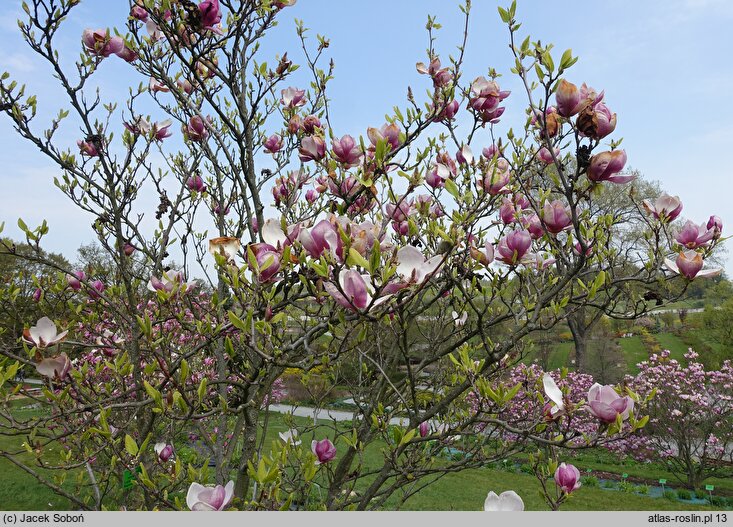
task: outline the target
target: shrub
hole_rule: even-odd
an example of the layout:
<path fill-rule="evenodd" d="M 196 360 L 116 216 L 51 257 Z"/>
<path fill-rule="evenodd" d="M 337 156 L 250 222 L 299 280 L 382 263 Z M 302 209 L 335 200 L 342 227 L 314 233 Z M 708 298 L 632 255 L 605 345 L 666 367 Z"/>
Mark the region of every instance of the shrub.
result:
<path fill-rule="evenodd" d="M 692 496 L 690 492 L 686 489 L 678 489 L 677 492 L 677 497 L 682 500 L 688 500 L 692 499 Z"/>
<path fill-rule="evenodd" d="M 637 485 L 635 489 L 635 493 L 636 492 L 643 495 L 648 495 L 651 488 L 647 485 Z"/>
<path fill-rule="evenodd" d="M 667 490 L 663 492 L 663 497 L 671 501 L 675 501 L 677 498 L 677 494 L 672 490 Z"/>
<path fill-rule="evenodd" d="M 595 488 L 599 487 L 599 481 L 597 477 L 593 476 L 585 476 L 581 477 L 581 483 L 585 486 L 591 488 Z"/>

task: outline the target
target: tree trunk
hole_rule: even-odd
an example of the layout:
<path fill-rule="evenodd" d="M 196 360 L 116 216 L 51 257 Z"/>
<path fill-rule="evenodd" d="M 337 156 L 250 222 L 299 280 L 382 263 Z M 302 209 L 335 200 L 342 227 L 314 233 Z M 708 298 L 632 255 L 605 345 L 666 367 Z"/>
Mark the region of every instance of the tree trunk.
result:
<path fill-rule="evenodd" d="M 587 371 L 587 347 L 588 329 L 585 323 L 585 311 L 582 309 L 568 316 L 567 322 L 573 337 L 575 349 L 575 366 L 578 371 Z"/>

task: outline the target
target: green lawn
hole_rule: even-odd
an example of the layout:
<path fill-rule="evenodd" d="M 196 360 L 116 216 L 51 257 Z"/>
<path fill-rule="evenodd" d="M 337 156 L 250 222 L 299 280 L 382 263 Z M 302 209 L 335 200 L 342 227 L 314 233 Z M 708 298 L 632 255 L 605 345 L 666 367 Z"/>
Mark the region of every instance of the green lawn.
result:
<path fill-rule="evenodd" d="M 679 361 L 684 361 L 684 354 L 688 351 L 688 347 L 678 336 L 671 333 L 664 332 L 654 335 L 653 335 L 657 340 L 662 348 L 670 351 L 671 357 Z"/>
<path fill-rule="evenodd" d="M 56 494 L 45 486 L 38 483 L 34 477 L 24 472 L 5 458 L 0 457 L 0 473 L 2 473 L 2 485 L 0 485 L 0 509 L 8 510 L 12 509 L 29 510 L 69 510 L 72 506 L 67 499 Z M 23 436 L 12 437 L 0 436 L 0 448 L 4 451 L 17 451 L 22 450 L 22 444 L 25 440 Z M 17 419 L 25 419 L 39 412 L 35 410 L 25 408 L 26 404 L 16 403 L 18 409 L 14 412 Z M 27 464 L 31 464 L 35 461 L 31 454 L 23 454 L 20 459 Z M 49 471 L 33 467 L 36 471 L 49 478 L 53 477 Z"/>
<path fill-rule="evenodd" d="M 637 363 L 647 360 L 649 355 L 640 337 L 638 336 L 631 337 L 617 339 L 620 345 L 626 361 L 629 373 L 637 373 L 638 371 Z"/>
<path fill-rule="evenodd" d="M 521 495 L 528 510 L 543 510 L 547 508 L 539 496 L 537 481 L 530 475 L 491 468 L 482 468 L 446 475 L 411 498 L 401 507 L 405 510 L 481 510 L 486 495 L 491 489 L 497 493 L 507 490 L 514 490 Z M 592 487 L 586 485 L 573 494 L 572 498 L 563 508 L 567 510 L 713 510 L 707 506 L 695 506 L 675 501 Z M 0 486 L 0 509 L 31 510 L 69 510 L 70 504 L 64 499 L 58 497 L 4 459 L 0 459 L 4 485 Z M 658 465 L 647 465 L 630 462 L 621 463 L 606 451 L 589 451 L 577 455 L 571 460 L 587 476 L 587 469 L 620 474 L 624 472 L 631 476 L 654 480 L 664 477 L 673 485 L 673 477 Z M 278 439 L 278 432 L 287 430 L 288 426 L 280 414 L 272 414 L 267 433 L 265 446 Z M 365 465 L 369 467 L 382 466 L 381 443 L 375 443 L 368 448 L 364 455 Z M 733 490 L 733 482 L 719 480 L 706 482 L 715 484 L 716 488 Z M 3 448 L 20 443 L 20 439 L 0 438 Z M 304 436 L 300 448 L 309 449 L 311 436 Z M 399 501 L 399 496 L 394 496 L 387 504 L 387 508 L 394 508 Z M 310 423 L 309 419 L 294 418 L 299 426 Z M 342 443 L 337 443 L 338 450 L 343 451 L 346 446 Z M 323 427 L 323 434 L 329 434 L 329 428 Z M 349 423 L 339 423 L 339 427 L 347 427 Z"/>

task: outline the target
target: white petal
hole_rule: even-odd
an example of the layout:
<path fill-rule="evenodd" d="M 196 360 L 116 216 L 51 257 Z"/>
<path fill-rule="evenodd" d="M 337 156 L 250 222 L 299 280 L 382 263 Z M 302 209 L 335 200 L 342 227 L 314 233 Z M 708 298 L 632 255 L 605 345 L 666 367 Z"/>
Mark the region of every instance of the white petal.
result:
<path fill-rule="evenodd" d="M 492 491 L 490 491 L 485 501 L 484 506 L 484 511 L 497 511 L 501 510 L 500 505 L 499 496 Z"/>
<path fill-rule="evenodd" d="M 226 508 L 232 500 L 234 491 L 234 481 L 230 480 L 224 488 L 225 492 L 225 496 L 221 509 Z"/>
<path fill-rule="evenodd" d="M 416 248 L 416 247 L 408 245 L 400 249 L 397 253 L 397 257 L 398 263 L 396 272 L 404 278 L 409 280 L 413 277 L 413 273 L 419 268 L 425 264 L 425 258 L 421 251 Z"/>
<path fill-rule="evenodd" d="M 557 405 L 558 409 L 564 408 L 562 391 L 559 388 L 553 379 L 549 374 L 545 373 L 543 377 L 543 384 L 545 392 L 550 399 Z"/>
<path fill-rule="evenodd" d="M 665 258 L 664 262 L 667 267 L 672 271 L 677 274 L 680 274 L 680 272 L 676 262 L 668 258 Z"/>
<path fill-rule="evenodd" d="M 522 499 L 516 492 L 512 491 L 504 491 L 500 496 L 501 506 L 500 510 L 507 511 L 524 511 L 524 504 Z"/>
<path fill-rule="evenodd" d="M 197 510 L 194 508 L 199 502 L 199 494 L 206 488 L 198 483 L 194 482 L 190 486 L 188 490 L 186 498 L 186 502 L 190 510 Z"/>
<path fill-rule="evenodd" d="M 283 231 L 279 220 L 273 219 L 267 219 L 261 229 L 263 240 L 266 243 L 274 247 L 283 246 L 287 240 L 287 237 Z"/>
<path fill-rule="evenodd" d="M 704 278 L 709 277 L 714 277 L 719 275 L 722 273 L 722 269 L 706 269 L 708 270 L 703 270 L 699 271 L 696 277 Z"/>
<path fill-rule="evenodd" d="M 31 337 L 35 342 L 40 344 L 42 338 L 44 344 L 49 344 L 57 337 L 57 330 L 55 324 L 47 317 L 43 317 L 38 321 L 36 326 L 30 328 L 30 333 Z"/>

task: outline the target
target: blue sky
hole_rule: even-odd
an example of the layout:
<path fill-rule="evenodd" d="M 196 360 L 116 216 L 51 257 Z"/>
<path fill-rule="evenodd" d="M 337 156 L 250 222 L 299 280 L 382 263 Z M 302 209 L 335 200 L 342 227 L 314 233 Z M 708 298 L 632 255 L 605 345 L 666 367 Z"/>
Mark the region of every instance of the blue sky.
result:
<path fill-rule="evenodd" d="M 583 2 L 520 0 L 516 17 L 523 23 L 520 33 L 554 43 L 558 53 L 569 47 L 581 60 L 566 74 L 569 80 L 605 90 L 608 106 L 619 115 L 614 138 L 623 137 L 631 168 L 639 169 L 647 179 L 660 181 L 664 189 L 683 198 L 685 217 L 700 222 L 714 212 L 725 220 L 724 233 L 733 232 L 733 208 L 729 204 L 733 190 L 730 162 L 733 139 L 733 106 L 729 100 L 733 82 L 733 31 L 733 3 L 729 0 L 629 0 Z M 443 56 L 453 52 L 460 41 L 461 15 L 455 3 L 448 0 L 373 0 L 369 2 L 321 0 L 299 0 L 296 6 L 282 11 L 280 25 L 270 36 L 262 52 L 271 61 L 285 50 L 296 63 L 301 60 L 294 30 L 294 18 L 303 19 L 307 27 L 330 38 L 329 54 L 336 63 L 336 78 L 331 85 L 333 123 L 336 134 L 363 134 L 368 126 L 380 126 L 395 104 L 404 108 L 408 84 L 420 95 L 427 89 L 427 79 L 415 73 L 415 62 L 425 60 L 427 14 L 434 14 L 443 25 L 437 47 Z M 16 218 L 21 215 L 30 225 L 48 219 L 52 228 L 46 246 L 71 256 L 80 244 L 91 240 L 90 218 L 75 210 L 53 185 L 53 177 L 60 175 L 39 152 L 15 136 L 6 118 L 0 121 L 0 176 L 3 191 L 0 198 L 0 220 L 6 223 L 5 234 L 17 237 Z M 464 68 L 464 81 L 485 74 L 490 66 L 504 74 L 499 83 L 512 91 L 498 133 L 522 125 L 526 102 L 518 84 L 508 71 L 512 63 L 507 45 L 507 31 L 498 18 L 495 1 L 475 0 Z M 41 119 L 63 106 L 46 67 L 23 46 L 15 21 L 22 13 L 20 0 L 5 0 L 0 7 L 0 69 L 29 84 L 29 92 L 38 94 Z M 124 26 L 128 0 L 83 0 L 58 41 L 70 64 L 80 51 L 79 38 L 84 27 Z M 132 77 L 122 61 L 110 59 L 99 85 L 104 98 L 123 98 L 128 84 L 146 80 Z M 79 134 L 72 128 L 65 131 L 64 141 L 73 144 Z M 728 275 L 733 274 L 733 262 L 727 262 Z"/>

